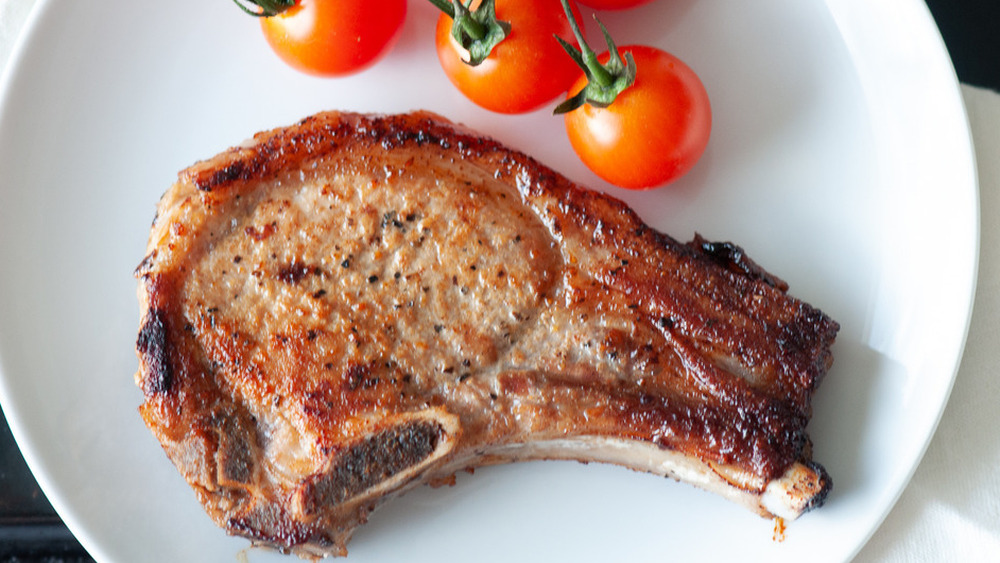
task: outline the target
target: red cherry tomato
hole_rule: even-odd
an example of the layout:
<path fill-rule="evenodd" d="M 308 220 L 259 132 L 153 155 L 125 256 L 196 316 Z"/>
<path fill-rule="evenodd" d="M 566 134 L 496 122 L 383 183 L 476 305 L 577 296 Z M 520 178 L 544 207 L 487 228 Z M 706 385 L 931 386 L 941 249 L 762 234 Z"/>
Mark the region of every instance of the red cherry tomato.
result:
<path fill-rule="evenodd" d="M 274 16 L 261 18 L 261 26 L 266 40 L 279 57 L 292 67 L 305 73 L 320 76 L 341 76 L 351 74 L 369 67 L 388 52 L 398 38 L 406 13 L 406 0 L 296 0 L 295 5 Z"/>
<path fill-rule="evenodd" d="M 595 9 L 606 10 L 621 10 L 635 7 L 644 4 L 648 3 L 652 0 L 577 0 L 581 4 Z"/>
<path fill-rule="evenodd" d="M 636 64 L 636 77 L 633 85 L 620 93 L 608 107 L 598 108 L 587 104 L 565 114 L 565 125 L 573 148 L 584 163 L 596 174 L 612 184 L 629 189 L 647 189 L 668 183 L 689 171 L 703 154 L 709 139 L 712 122 L 710 103 L 706 90 L 699 78 L 686 64 L 669 53 L 647 46 L 619 47 L 619 53 L 631 52 Z M 570 90 L 571 95 L 581 90 L 588 81 L 582 76 Z M 607 52 L 599 58 L 603 64 L 610 58 Z"/>
<path fill-rule="evenodd" d="M 509 114 L 522 113 L 534 110 L 562 95 L 574 81 L 579 71 L 553 36 L 558 35 L 573 44 L 573 34 L 558 0 L 496 0 L 496 19 L 508 22 L 512 28 L 509 35 L 495 47 L 487 58 L 477 66 L 467 65 L 469 54 L 451 35 L 452 18 L 443 14 L 439 18 L 436 31 L 437 52 L 443 70 L 455 87 L 476 104 L 491 111 Z M 472 4 L 473 9 L 479 5 L 477 1 Z"/>

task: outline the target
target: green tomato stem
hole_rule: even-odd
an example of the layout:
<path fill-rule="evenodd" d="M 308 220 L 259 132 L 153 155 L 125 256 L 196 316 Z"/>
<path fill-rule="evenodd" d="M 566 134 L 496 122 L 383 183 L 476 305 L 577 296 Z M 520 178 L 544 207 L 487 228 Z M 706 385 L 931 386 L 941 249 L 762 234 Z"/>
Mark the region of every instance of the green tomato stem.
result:
<path fill-rule="evenodd" d="M 589 82 L 580 92 L 557 106 L 553 112 L 559 114 L 572 111 L 586 103 L 596 107 L 606 107 L 612 103 L 616 97 L 632 85 L 635 81 L 636 67 L 631 53 L 626 53 L 623 59 L 606 27 L 595 15 L 595 19 L 600 27 L 609 51 L 609 61 L 602 65 L 597 55 L 584 39 L 583 34 L 572 13 L 568 0 L 561 0 L 564 11 L 574 35 L 580 46 L 579 50 L 561 38 L 556 37 L 566 52 L 584 72 Z"/>
<path fill-rule="evenodd" d="M 252 16 L 259 17 L 271 17 L 277 15 L 294 6 L 296 0 L 234 0 L 237 6 L 246 13 Z"/>
<path fill-rule="evenodd" d="M 486 38 L 488 30 L 487 26 L 477 21 L 467 5 L 462 4 L 460 0 L 453 0 L 454 21 L 454 25 L 461 29 L 461 36 L 467 37 L 474 42 L 482 41 Z M 459 39 L 460 43 L 464 43 L 463 39 Z"/>
<path fill-rule="evenodd" d="M 589 71 L 588 76 L 603 86 L 608 86 L 613 82 L 613 78 L 609 72 L 600 64 L 595 53 L 585 40 L 578 23 L 572 13 L 568 0 L 561 0 L 562 5 L 575 38 L 580 46 L 579 51 L 581 57 L 577 59 L 577 64 L 582 66 L 585 71 Z"/>
<path fill-rule="evenodd" d="M 495 0 L 483 0 L 475 10 L 470 10 L 472 0 L 463 4 L 461 0 L 428 0 L 453 20 L 451 35 L 470 55 L 469 61 L 464 61 L 471 66 L 476 66 L 481 63 L 491 54 L 493 49 L 509 35 L 511 27 L 509 22 L 498 20 L 495 13 Z"/>
<path fill-rule="evenodd" d="M 450 17 L 454 19 L 455 15 L 454 7 L 452 2 L 448 0 L 429 0 L 432 5 L 433 5 Z"/>

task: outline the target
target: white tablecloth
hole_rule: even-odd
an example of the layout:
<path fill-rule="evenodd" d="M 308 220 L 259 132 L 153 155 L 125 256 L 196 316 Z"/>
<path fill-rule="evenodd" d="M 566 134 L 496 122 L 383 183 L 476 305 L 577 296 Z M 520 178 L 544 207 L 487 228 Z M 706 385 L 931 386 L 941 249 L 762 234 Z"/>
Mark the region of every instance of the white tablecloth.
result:
<path fill-rule="evenodd" d="M 982 218 L 981 251 L 978 287 L 967 347 L 951 397 L 936 434 L 911 482 L 890 514 L 859 555 L 858 561 L 1000 561 L 1000 426 L 1000 409 L 995 404 L 1000 395 L 1000 379 L 993 372 L 1000 359 L 1000 222 L 993 217 L 1000 217 L 1000 94 L 964 84 L 962 88 L 978 156 Z M 35 0 L 0 0 L 0 72 L 4 67 L 17 35 Z"/>

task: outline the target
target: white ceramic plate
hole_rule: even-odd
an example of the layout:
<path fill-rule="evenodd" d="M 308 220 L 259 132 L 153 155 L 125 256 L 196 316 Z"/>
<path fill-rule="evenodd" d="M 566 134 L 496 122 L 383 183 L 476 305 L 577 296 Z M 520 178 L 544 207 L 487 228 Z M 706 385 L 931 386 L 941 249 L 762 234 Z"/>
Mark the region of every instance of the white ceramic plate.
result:
<path fill-rule="evenodd" d="M 377 512 L 351 543 L 350 561 L 486 561 L 845 560 L 864 544 L 905 486 L 936 426 L 961 357 L 975 280 L 978 237 L 977 191 L 973 155 L 957 82 L 930 16 L 918 0 L 754 0 L 661 0 L 633 12 L 603 16 L 620 41 L 654 43 L 678 55 L 700 73 L 712 97 L 715 120 L 709 151 L 692 173 L 667 190 L 626 194 L 597 182 L 573 157 L 558 120 L 542 112 L 510 118 L 480 111 L 454 92 L 439 70 L 430 39 L 435 14 L 427 2 L 413 0 L 402 40 L 388 58 L 367 73 L 337 81 L 298 76 L 273 58 L 254 23 L 227 0 L 158 2 L 50 0 L 36 7 L 3 82 L 0 112 L 0 385 L 3 409 L 30 466 L 60 514 L 89 551 L 100 561 L 285 561 L 279 554 L 257 550 L 214 527 L 135 413 L 142 397 L 132 382 L 138 313 L 132 270 L 142 257 L 155 202 L 181 168 L 265 129 L 329 108 L 390 112 L 426 107 L 521 148 L 585 184 L 623 196 L 653 225 L 685 240 L 697 230 L 709 238 L 738 241 L 759 262 L 791 283 L 792 292 L 822 308 L 842 323 L 834 368 L 820 388 L 810 429 L 817 459 L 827 467 L 836 485 L 827 505 L 790 525 L 783 542 L 772 540 L 772 523 L 683 484 L 605 466 L 544 462 L 492 468 L 461 476 L 453 488 L 417 490 Z"/>

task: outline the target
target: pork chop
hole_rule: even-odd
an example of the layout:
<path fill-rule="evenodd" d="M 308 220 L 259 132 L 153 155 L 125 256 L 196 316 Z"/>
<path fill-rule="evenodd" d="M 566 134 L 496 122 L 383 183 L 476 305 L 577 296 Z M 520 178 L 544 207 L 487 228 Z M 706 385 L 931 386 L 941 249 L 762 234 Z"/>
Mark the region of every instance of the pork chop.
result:
<path fill-rule="evenodd" d="M 445 482 L 461 468 L 528 459 L 599 461 L 664 475 L 722 494 L 763 516 L 792 519 L 823 502 L 832 481 L 812 459 L 807 429 L 813 392 L 830 366 L 837 324 L 818 309 L 788 295 L 786 284 L 751 261 L 739 246 L 696 238 L 685 245 L 647 226 L 622 202 L 578 185 L 519 152 L 426 113 L 384 116 L 326 112 L 269 132 L 184 170 L 159 203 L 145 257 L 136 271 L 141 312 L 136 381 L 144 394 L 139 413 L 218 526 L 261 544 L 304 555 L 344 554 L 352 532 L 382 502 L 419 484 Z"/>

